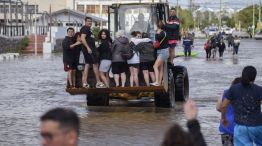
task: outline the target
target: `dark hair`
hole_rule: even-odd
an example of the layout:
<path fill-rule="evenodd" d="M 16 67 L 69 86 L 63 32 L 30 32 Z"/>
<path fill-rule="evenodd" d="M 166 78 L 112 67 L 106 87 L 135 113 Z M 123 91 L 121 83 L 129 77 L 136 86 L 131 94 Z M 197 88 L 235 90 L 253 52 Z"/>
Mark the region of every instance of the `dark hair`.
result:
<path fill-rule="evenodd" d="M 137 31 L 132 31 L 131 34 L 132 37 L 135 37 L 137 35 Z"/>
<path fill-rule="evenodd" d="M 177 125 L 179 124 L 174 124 L 166 133 L 164 139 L 164 141 L 163 141 L 161 146 L 194 146 L 193 140 L 192 139 L 189 133 L 184 131 L 181 126 Z"/>
<path fill-rule="evenodd" d="M 247 66 L 243 69 L 242 74 L 242 78 L 241 83 L 244 85 L 248 85 L 251 83 L 249 82 L 254 82 L 257 74 L 256 68 L 252 66 Z"/>
<path fill-rule="evenodd" d="M 142 33 L 140 31 L 136 31 L 136 37 L 139 33 L 140 34 Z"/>
<path fill-rule="evenodd" d="M 145 32 L 142 33 L 142 38 L 149 38 L 148 34 Z"/>
<path fill-rule="evenodd" d="M 74 28 L 70 27 L 68 29 L 67 27 L 67 32 L 70 30 L 74 31 Z"/>
<path fill-rule="evenodd" d="M 61 128 L 68 128 L 74 130 L 79 136 L 80 122 L 78 116 L 74 111 L 68 109 L 62 108 L 56 108 L 49 111 L 40 117 L 41 122 L 47 121 L 49 120 L 57 122 L 60 124 Z"/>
<path fill-rule="evenodd" d="M 162 21 L 159 21 L 157 25 L 158 28 L 163 29 L 164 29 L 164 25 Z"/>
<path fill-rule="evenodd" d="M 81 34 L 80 32 L 76 32 L 74 36 L 75 43 L 77 41 L 77 37 L 82 35 Z"/>
<path fill-rule="evenodd" d="M 172 10 L 176 11 L 176 8 L 173 7 L 169 10 Z"/>
<path fill-rule="evenodd" d="M 89 20 L 93 20 L 92 19 L 91 17 L 85 17 L 85 21 Z"/>
<path fill-rule="evenodd" d="M 103 32 L 106 34 L 106 40 L 108 40 L 112 42 L 112 39 L 111 39 L 109 30 L 105 29 L 102 29 L 98 34 L 98 39 L 101 40 L 102 40 L 102 37 L 101 36 Z"/>
<path fill-rule="evenodd" d="M 241 83 L 241 77 L 238 77 L 236 78 L 232 81 L 231 86 L 236 84 Z"/>

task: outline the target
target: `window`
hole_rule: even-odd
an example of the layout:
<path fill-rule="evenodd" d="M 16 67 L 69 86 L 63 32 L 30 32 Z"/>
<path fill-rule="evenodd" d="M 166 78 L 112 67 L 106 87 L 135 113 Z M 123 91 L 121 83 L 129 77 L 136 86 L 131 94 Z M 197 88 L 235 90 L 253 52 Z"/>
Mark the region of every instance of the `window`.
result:
<path fill-rule="evenodd" d="M 84 5 L 77 5 L 77 10 L 81 12 L 84 12 Z"/>
<path fill-rule="evenodd" d="M 102 8 L 102 14 L 107 14 L 108 12 L 108 6 L 107 5 L 103 5 Z"/>
<path fill-rule="evenodd" d="M 95 13 L 95 5 L 87 5 L 86 8 L 86 13 Z"/>

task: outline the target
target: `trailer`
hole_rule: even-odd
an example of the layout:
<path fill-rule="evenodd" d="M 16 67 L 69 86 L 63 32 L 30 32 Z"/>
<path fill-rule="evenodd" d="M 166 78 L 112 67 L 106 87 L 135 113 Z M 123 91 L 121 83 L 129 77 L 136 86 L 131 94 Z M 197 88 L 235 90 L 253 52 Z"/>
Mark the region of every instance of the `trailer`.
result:
<path fill-rule="evenodd" d="M 163 79 L 163 85 L 155 87 L 156 86 L 146 86 L 141 71 L 139 74 L 140 87 L 129 87 L 129 82 L 127 79 L 126 87 L 116 87 L 112 78 L 110 80 L 110 88 L 95 88 L 95 80 L 94 75 L 92 71 L 89 72 L 89 76 L 88 83 L 92 86 L 89 89 L 81 88 L 82 82 L 81 80 L 82 74 L 81 68 L 77 70 L 77 88 L 66 88 L 66 92 L 70 93 L 72 95 L 77 95 L 81 94 L 86 95 L 87 103 L 88 106 L 108 106 L 110 99 L 114 99 L 131 100 L 135 99 L 138 100 L 145 96 L 151 96 L 154 100 L 155 106 L 158 107 L 172 108 L 175 107 L 175 101 L 184 101 L 188 98 L 189 94 L 189 84 L 188 73 L 186 67 L 182 66 L 175 66 L 170 63 L 165 63 Z M 169 6 L 167 2 L 158 2 L 144 3 L 141 2 L 137 3 L 127 3 L 121 4 L 121 3 L 109 5 L 108 18 L 109 22 L 108 26 L 113 39 L 115 34 L 118 30 L 124 30 L 128 35 L 133 31 L 137 31 L 146 32 L 149 34 L 150 38 L 154 39 L 157 22 L 161 20 L 166 21 L 169 16 Z M 129 76 L 128 72 L 126 76 Z"/>

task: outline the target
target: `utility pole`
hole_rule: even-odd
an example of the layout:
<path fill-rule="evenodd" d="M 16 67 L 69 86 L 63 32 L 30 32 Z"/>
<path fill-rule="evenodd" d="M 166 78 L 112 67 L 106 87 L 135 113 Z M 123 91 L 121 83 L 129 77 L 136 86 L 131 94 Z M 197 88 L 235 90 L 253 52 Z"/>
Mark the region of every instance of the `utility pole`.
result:
<path fill-rule="evenodd" d="M 259 7 L 259 22 L 261 22 L 261 0 L 260 0 Z"/>
<path fill-rule="evenodd" d="M 36 10 L 37 8 L 36 4 L 36 0 L 35 1 L 35 55 L 37 55 L 37 14 Z"/>
<path fill-rule="evenodd" d="M 220 0 L 220 5 L 219 18 L 219 31 L 221 31 L 222 21 L 222 0 Z"/>
<path fill-rule="evenodd" d="M 253 23 L 252 28 L 253 32 L 252 30 L 252 36 L 254 36 L 255 32 L 255 9 L 254 0 L 252 0 L 253 6 Z"/>

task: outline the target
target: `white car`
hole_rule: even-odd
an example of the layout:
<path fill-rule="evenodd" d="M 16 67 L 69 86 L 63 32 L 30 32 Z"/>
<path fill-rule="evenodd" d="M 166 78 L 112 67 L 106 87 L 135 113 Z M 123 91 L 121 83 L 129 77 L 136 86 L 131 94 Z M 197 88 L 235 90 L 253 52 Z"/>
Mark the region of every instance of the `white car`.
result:
<path fill-rule="evenodd" d="M 257 40 L 262 40 L 262 31 L 260 32 L 256 34 L 255 34 L 254 38 Z"/>
<path fill-rule="evenodd" d="M 226 35 L 232 34 L 233 33 L 233 29 L 231 28 L 226 28 L 224 31 Z"/>
<path fill-rule="evenodd" d="M 243 31 L 233 31 L 232 35 L 235 36 L 237 36 L 241 38 L 250 38 L 250 36 L 247 32 Z"/>
<path fill-rule="evenodd" d="M 215 28 L 211 28 L 209 29 L 208 30 L 208 34 L 209 36 L 213 36 L 214 34 L 218 34 L 218 30 Z"/>

